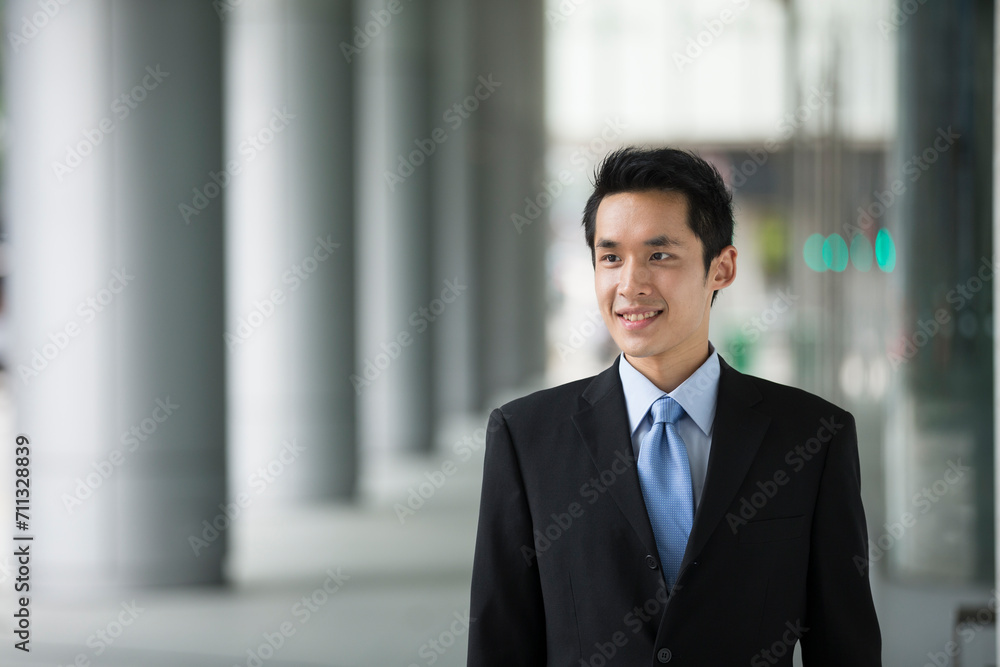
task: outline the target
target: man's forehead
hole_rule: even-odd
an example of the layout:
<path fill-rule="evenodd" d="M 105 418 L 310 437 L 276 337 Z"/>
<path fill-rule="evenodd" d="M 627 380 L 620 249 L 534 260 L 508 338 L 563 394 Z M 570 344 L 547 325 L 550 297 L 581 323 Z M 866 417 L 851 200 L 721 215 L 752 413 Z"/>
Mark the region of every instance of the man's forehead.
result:
<path fill-rule="evenodd" d="M 639 225 L 647 229 L 647 241 L 656 236 L 665 236 L 667 240 L 659 245 L 678 245 L 689 239 L 693 234 L 688 225 L 687 199 L 682 193 L 670 191 L 649 190 L 645 191 L 616 193 L 603 198 L 596 212 L 595 219 L 595 236 L 610 236 L 612 229 L 601 229 L 609 226 L 621 232 L 627 232 Z"/>

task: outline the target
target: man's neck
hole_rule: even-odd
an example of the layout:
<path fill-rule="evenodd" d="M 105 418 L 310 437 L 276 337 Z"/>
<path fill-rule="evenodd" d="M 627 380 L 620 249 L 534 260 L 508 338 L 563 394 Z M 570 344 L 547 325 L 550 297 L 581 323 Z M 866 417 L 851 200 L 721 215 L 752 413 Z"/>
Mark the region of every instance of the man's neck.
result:
<path fill-rule="evenodd" d="M 663 392 L 668 393 L 672 391 L 694 373 L 709 358 L 709 346 L 706 338 L 681 349 L 670 350 L 669 356 L 657 355 L 646 357 L 633 357 L 622 353 L 629 363 Z"/>

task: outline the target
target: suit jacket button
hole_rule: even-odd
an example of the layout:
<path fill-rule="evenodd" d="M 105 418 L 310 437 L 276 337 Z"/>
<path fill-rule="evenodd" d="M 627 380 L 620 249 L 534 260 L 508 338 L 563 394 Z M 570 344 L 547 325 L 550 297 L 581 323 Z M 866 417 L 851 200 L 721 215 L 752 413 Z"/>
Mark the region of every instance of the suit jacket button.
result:
<path fill-rule="evenodd" d="M 663 648 L 658 651 L 657 658 L 660 663 L 666 663 L 670 662 L 672 658 L 672 654 L 670 650 L 666 648 Z"/>
<path fill-rule="evenodd" d="M 646 563 L 649 568 L 654 570 L 657 569 L 657 561 L 653 555 L 648 555 L 644 558 Z"/>

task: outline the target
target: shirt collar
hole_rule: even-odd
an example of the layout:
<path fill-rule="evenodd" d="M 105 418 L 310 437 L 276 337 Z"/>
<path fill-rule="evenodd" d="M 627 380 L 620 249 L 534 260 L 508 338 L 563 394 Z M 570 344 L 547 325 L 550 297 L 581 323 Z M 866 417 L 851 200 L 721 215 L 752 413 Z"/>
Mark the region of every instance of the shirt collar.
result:
<path fill-rule="evenodd" d="M 716 408 L 720 367 L 717 351 L 709 340 L 709 356 L 704 363 L 677 387 L 666 395 L 673 397 L 698 426 L 706 436 L 710 435 Z M 633 434 L 648 412 L 653 402 L 665 394 L 645 376 L 631 365 L 623 354 L 620 354 L 619 372 L 625 396 L 630 425 L 630 434 Z"/>

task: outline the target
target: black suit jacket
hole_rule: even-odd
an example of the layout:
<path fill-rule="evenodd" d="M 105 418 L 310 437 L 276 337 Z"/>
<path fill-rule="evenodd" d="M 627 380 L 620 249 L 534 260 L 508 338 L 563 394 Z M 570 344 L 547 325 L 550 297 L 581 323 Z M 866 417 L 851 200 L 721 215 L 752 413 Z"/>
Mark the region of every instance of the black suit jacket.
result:
<path fill-rule="evenodd" d="M 881 665 L 881 637 L 869 586 L 867 528 L 861 500 L 856 425 L 851 413 L 807 391 L 737 372 L 720 356 L 720 379 L 706 480 L 677 582 L 668 596 L 635 465 L 619 368 L 620 354 L 611 367 L 596 376 L 537 392 L 505 404 L 490 414 L 472 582 L 468 666 L 661 665 L 707 667 L 792 665 L 793 644 L 801 642 L 805 666 L 868 667 Z"/>

